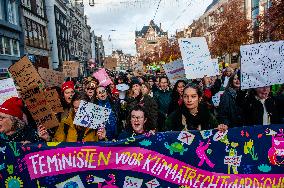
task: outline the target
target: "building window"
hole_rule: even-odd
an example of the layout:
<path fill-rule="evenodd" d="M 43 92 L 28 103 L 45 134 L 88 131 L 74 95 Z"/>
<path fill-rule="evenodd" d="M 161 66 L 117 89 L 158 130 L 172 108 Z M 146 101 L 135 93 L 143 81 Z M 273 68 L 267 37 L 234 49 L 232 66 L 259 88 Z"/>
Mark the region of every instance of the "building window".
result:
<path fill-rule="evenodd" d="M 3 1 L 0 1 L 0 19 L 3 19 L 4 17 L 3 3 Z"/>
<path fill-rule="evenodd" d="M 19 42 L 16 40 L 5 37 L 1 36 L 3 37 L 0 37 L 0 54 L 5 55 L 13 55 L 18 57 L 20 56 L 19 51 Z"/>
<path fill-rule="evenodd" d="M 33 30 L 34 44 L 35 47 L 38 47 L 39 43 L 38 28 L 36 23 L 34 21 L 32 24 Z"/>
<path fill-rule="evenodd" d="M 14 0 L 8 0 L 7 12 L 8 22 L 12 23 L 13 24 L 17 25 L 17 10 L 16 1 Z"/>
<path fill-rule="evenodd" d="M 43 0 L 36 0 L 36 2 L 37 14 L 43 17 L 44 17 L 44 9 Z"/>

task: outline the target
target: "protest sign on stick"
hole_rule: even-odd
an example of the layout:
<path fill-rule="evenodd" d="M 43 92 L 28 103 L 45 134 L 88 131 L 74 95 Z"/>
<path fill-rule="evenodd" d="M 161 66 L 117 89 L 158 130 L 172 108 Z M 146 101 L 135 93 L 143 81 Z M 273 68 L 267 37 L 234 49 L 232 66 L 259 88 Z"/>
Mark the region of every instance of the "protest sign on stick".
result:
<path fill-rule="evenodd" d="M 202 78 L 205 76 L 211 76 L 216 75 L 215 70 L 207 44 L 206 39 L 203 37 L 195 37 L 191 38 L 185 38 L 179 39 L 179 44 L 183 61 L 186 77 L 186 78 L 191 79 Z"/>
<path fill-rule="evenodd" d="M 185 72 L 182 60 L 180 59 L 175 61 L 174 61 L 163 65 L 163 68 L 172 85 L 173 85 L 179 80 L 184 80 L 186 79 L 185 74 Z"/>
<path fill-rule="evenodd" d="M 103 126 L 108 121 L 110 113 L 111 113 L 111 109 L 99 106 L 95 104 L 86 102 L 86 101 L 81 100 L 80 105 L 75 117 L 74 122 L 75 125 L 79 125 L 85 127 L 91 128 L 92 129 L 96 129 Z"/>
<path fill-rule="evenodd" d="M 21 91 L 21 96 L 32 116 L 37 124 L 38 125 L 42 125 L 48 129 L 54 127 L 58 126 L 58 122 L 57 119 L 51 109 L 51 108 L 48 103 L 44 93 L 41 91 L 39 87 L 34 87 Z"/>
<path fill-rule="evenodd" d="M 241 89 L 245 89 L 261 87 L 268 86 L 275 84 L 280 84 L 284 83 L 284 41 L 279 41 L 275 42 L 271 42 L 248 45 L 241 46 L 240 51 L 241 49 Z"/>
<path fill-rule="evenodd" d="M 78 77 L 79 65 L 80 65 L 79 62 L 73 61 L 64 61 L 63 64 L 63 72 L 66 78 L 67 77 Z"/>
<path fill-rule="evenodd" d="M 25 56 L 22 58 L 17 62 L 9 67 L 9 71 L 11 74 L 13 78 L 22 90 L 24 90 L 32 86 L 32 85 L 37 86 L 41 87 L 39 88 L 44 88 L 44 83 L 37 71 L 30 61 L 27 56 Z"/>
<path fill-rule="evenodd" d="M 93 73 L 93 78 L 94 76 L 97 80 L 98 78 L 99 84 L 100 86 L 104 86 L 105 87 L 112 83 L 111 79 L 109 77 L 104 68 L 97 71 L 98 72 Z"/>
<path fill-rule="evenodd" d="M 55 71 L 53 70 L 40 67 L 39 66 L 38 71 L 42 79 L 44 80 L 46 87 L 52 87 L 57 86 L 61 87 L 61 86 L 64 81 L 64 77 L 65 77 L 63 72 Z"/>
<path fill-rule="evenodd" d="M 4 103 L 7 100 L 12 97 L 18 97 L 17 89 L 16 88 L 14 82 L 12 78 L 7 78 L 9 79 L 0 80 L 0 105 Z"/>
<path fill-rule="evenodd" d="M 64 112 L 58 93 L 55 89 L 47 91 L 46 90 L 45 94 L 47 101 L 49 104 L 51 108 L 54 113 Z"/>

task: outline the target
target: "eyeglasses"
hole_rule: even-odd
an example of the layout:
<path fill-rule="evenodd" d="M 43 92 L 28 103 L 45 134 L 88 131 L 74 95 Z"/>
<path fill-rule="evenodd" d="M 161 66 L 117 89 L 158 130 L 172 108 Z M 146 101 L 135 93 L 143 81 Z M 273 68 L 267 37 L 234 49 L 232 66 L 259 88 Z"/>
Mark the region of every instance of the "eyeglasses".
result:
<path fill-rule="evenodd" d="M 131 116 L 131 119 L 135 119 L 140 120 L 144 118 L 142 115 L 142 117 L 140 116 L 133 116 L 135 115 Z"/>
<path fill-rule="evenodd" d="M 87 90 L 94 90 L 96 88 L 87 88 Z"/>
<path fill-rule="evenodd" d="M 106 93 L 106 90 L 101 90 L 103 91 L 98 91 L 98 94 L 102 94 Z"/>

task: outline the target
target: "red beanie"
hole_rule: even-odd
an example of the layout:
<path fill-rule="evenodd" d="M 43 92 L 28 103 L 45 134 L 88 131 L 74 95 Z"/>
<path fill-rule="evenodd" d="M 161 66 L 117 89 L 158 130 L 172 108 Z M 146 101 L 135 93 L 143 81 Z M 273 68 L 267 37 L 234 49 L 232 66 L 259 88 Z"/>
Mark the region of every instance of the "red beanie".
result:
<path fill-rule="evenodd" d="M 115 87 L 112 91 L 112 94 L 119 94 L 119 92 Z"/>
<path fill-rule="evenodd" d="M 1 105 L 0 106 L 0 112 L 16 117 L 17 117 L 21 120 L 23 120 L 23 104 L 21 99 L 17 97 L 13 97 L 7 100 Z"/>
<path fill-rule="evenodd" d="M 65 90 L 70 88 L 74 90 L 74 83 L 72 81 L 68 81 L 64 83 L 63 84 L 61 90 L 62 88 L 62 92 L 66 91 Z"/>

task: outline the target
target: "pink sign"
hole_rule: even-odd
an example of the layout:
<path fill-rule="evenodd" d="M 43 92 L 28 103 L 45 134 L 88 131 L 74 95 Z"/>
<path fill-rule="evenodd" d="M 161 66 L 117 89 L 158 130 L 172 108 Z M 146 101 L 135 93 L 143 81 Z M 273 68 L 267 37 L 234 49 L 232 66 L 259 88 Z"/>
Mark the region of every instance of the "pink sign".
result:
<path fill-rule="evenodd" d="M 70 147 L 41 151 L 29 154 L 25 156 L 25 159 L 31 179 L 35 179 L 43 177 L 75 172 L 113 169 L 118 170 L 129 170 L 144 173 L 178 185 L 198 187 L 221 187 L 224 185 L 231 187 L 247 186 L 252 187 L 258 187 L 261 185 L 270 186 L 276 181 L 281 181 L 283 174 L 224 174 L 206 171 L 189 165 L 176 159 L 169 157 L 153 151 L 137 147 L 108 147 L 86 146 L 84 147 Z"/>
<path fill-rule="evenodd" d="M 97 80 L 98 78 L 99 84 L 100 86 L 104 86 L 105 87 L 112 83 L 111 79 L 109 77 L 104 68 L 102 69 L 101 69 L 98 71 L 94 73 L 93 74 L 93 78 L 94 76 Z"/>

